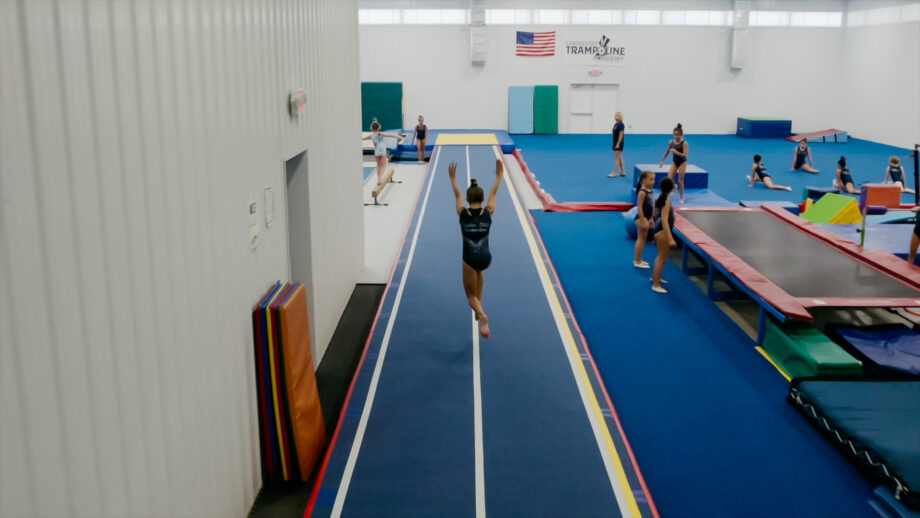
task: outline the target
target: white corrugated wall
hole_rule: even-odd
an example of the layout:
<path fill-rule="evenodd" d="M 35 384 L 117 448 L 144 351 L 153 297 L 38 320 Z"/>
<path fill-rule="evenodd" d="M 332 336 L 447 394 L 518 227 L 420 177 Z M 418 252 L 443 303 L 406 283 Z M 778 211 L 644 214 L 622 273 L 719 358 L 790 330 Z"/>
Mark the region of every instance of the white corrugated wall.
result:
<path fill-rule="evenodd" d="M 355 0 L 137 0 L 1 0 L 0 5 L 0 516 L 245 516 L 260 486 L 250 308 L 272 281 L 289 277 L 283 161 L 307 149 L 314 286 L 310 288 L 315 356 L 321 357 L 363 264 L 363 225 L 356 134 L 360 121 L 357 12 Z M 275 188 L 275 221 L 254 251 L 249 249 L 247 202 L 251 193 L 261 194 L 267 184 Z M 287 94 L 296 87 L 307 88 L 307 115 L 292 121 L 286 113 Z"/>

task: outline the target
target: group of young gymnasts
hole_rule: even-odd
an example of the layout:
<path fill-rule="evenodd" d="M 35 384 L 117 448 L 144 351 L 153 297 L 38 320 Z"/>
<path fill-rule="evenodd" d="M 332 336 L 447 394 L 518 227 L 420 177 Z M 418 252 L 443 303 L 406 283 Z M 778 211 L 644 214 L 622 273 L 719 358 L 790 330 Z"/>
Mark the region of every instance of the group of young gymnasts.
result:
<path fill-rule="evenodd" d="M 661 168 L 669 154 L 673 157 L 667 178 L 660 180 L 658 197 L 653 200 L 655 173 L 651 171 L 642 171 L 637 187 L 637 213 L 635 217 L 637 232 L 633 263 L 636 268 L 652 269 L 652 290 L 657 293 L 667 293 L 662 273 L 670 252 L 677 245 L 673 235 L 674 213 L 670 197 L 677 186 L 680 202 L 684 202 L 684 180 L 689 152 L 689 144 L 684 138 L 683 126 L 679 122 L 672 132 L 673 136 L 659 164 Z M 490 338 L 489 321 L 482 304 L 484 281 L 483 272 L 490 266 L 489 234 L 504 170 L 502 162 L 499 158 L 496 162 L 495 179 L 484 207 L 484 192 L 475 178 L 471 180 L 464 196 L 456 180 L 457 163 L 450 163 L 448 170 L 462 237 L 462 281 L 468 303 L 479 323 L 479 333 L 484 338 Z M 377 165 L 378 185 L 383 179 L 387 161 L 383 137 L 398 138 L 402 136 L 380 132 L 381 126 L 375 119 L 371 126 L 372 134 L 362 139 L 372 141 Z M 623 156 L 625 129 L 622 113 L 617 112 L 612 132 L 616 166 L 609 177 L 626 176 Z M 750 177 L 751 188 L 759 181 L 771 189 L 791 191 L 790 187 L 774 183 L 759 154 L 754 154 Z M 801 170 L 816 174 L 807 139 L 802 139 L 796 147 L 791 170 Z M 844 156 L 839 159 L 834 186 L 849 193 L 858 194 Z M 891 156 L 884 181 L 896 183 L 906 192 L 915 192 L 906 187 L 905 174 L 898 158 Z M 425 145 L 428 129 L 420 115 L 412 139 L 417 144 L 419 164 L 425 162 Z M 655 241 L 658 252 L 653 266 L 641 259 L 643 250 L 647 241 Z M 920 220 L 911 241 L 911 263 L 920 242 Z"/>

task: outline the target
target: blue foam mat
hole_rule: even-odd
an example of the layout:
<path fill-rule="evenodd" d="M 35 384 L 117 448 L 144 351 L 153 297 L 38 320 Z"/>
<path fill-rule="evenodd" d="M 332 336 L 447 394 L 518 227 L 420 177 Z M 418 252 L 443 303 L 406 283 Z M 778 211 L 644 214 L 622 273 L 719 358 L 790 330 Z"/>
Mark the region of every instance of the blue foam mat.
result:
<path fill-rule="evenodd" d="M 438 134 L 465 134 L 490 133 L 495 135 L 502 153 L 512 153 L 516 145 L 510 134 L 504 130 L 476 129 L 433 129 L 429 128 L 429 132 L 425 147 L 427 156 L 430 156 L 430 152 L 435 148 Z M 406 130 L 391 130 L 394 132 L 401 132 L 409 135 L 405 143 L 393 148 L 391 152 L 399 158 L 413 158 L 417 157 L 417 145 L 412 142 L 412 136 L 414 129 Z"/>
<path fill-rule="evenodd" d="M 874 516 L 868 503 L 873 485 L 860 475 L 783 400 L 789 384 L 754 348 L 754 343 L 670 261 L 663 272 L 671 293 L 663 296 L 650 291 L 649 271 L 630 267 L 634 243 L 626 238 L 619 213 L 548 213 L 533 211 L 565 290 L 629 438 L 652 495 L 662 516 L 751 517 L 800 516 Z M 651 245 L 644 256 L 647 261 L 655 260 Z"/>

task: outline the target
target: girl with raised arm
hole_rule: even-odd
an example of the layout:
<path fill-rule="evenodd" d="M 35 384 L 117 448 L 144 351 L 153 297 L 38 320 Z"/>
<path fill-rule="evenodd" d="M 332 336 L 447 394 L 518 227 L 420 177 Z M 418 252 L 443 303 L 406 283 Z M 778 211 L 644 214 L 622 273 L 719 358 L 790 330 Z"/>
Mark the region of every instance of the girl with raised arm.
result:
<path fill-rule="evenodd" d="M 670 141 L 667 149 L 660 162 L 659 167 L 663 165 L 664 161 L 669 153 L 673 157 L 668 176 L 668 178 L 673 179 L 676 173 L 678 174 L 679 202 L 684 203 L 685 184 L 684 182 L 689 152 L 689 143 L 683 139 L 683 131 L 682 126 L 679 122 L 672 132 L 674 138 Z"/>
<path fill-rule="evenodd" d="M 483 271 L 490 265 L 492 257 L 489 248 L 489 233 L 495 208 L 497 192 L 500 187 L 503 175 L 503 165 L 501 159 L 496 159 L 495 179 L 485 208 L 483 204 L 484 192 L 475 179 L 471 179 L 466 195 L 467 208 L 456 179 L 457 163 L 451 163 L 448 168 L 463 240 L 462 264 L 462 279 L 467 300 L 479 325 L 480 335 L 484 338 L 490 338 L 489 320 L 482 307 L 484 279 Z"/>
<path fill-rule="evenodd" d="M 374 146 L 374 153 L 377 169 L 378 185 L 382 182 L 387 164 L 386 147 L 383 140 L 386 137 L 399 139 L 400 135 L 381 132 L 381 125 L 375 119 L 371 126 L 372 134 L 362 138 L 362 140 L 371 140 Z"/>

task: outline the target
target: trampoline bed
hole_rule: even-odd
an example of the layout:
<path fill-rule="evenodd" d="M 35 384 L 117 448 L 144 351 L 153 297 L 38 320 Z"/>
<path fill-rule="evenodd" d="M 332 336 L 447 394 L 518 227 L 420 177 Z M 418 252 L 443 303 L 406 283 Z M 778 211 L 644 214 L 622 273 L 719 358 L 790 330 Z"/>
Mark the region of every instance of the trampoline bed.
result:
<path fill-rule="evenodd" d="M 838 381 L 796 380 L 791 386 L 788 400 L 795 406 L 833 443 L 852 461 L 891 490 L 897 499 L 911 509 L 920 510 L 920 429 L 920 381 Z"/>
<path fill-rule="evenodd" d="M 863 250 L 779 208 L 766 206 L 758 209 L 745 208 L 731 209 L 683 209 L 678 212 L 675 225 L 677 235 L 705 261 L 718 266 L 718 271 L 764 305 L 777 317 L 812 320 L 807 308 L 819 306 L 838 307 L 899 307 L 920 306 L 920 272 L 889 253 Z"/>

